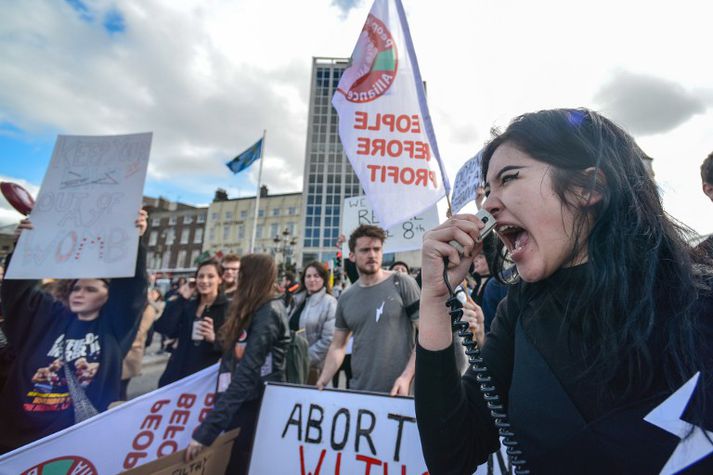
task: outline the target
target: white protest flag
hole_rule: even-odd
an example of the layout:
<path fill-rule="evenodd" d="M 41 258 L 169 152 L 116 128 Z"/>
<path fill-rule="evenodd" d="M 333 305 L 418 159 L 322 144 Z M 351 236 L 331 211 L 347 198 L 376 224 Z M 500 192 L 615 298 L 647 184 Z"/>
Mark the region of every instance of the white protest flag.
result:
<path fill-rule="evenodd" d="M 135 223 L 141 204 L 152 136 L 151 132 L 118 136 L 58 136 L 50 163 L 30 216 L 34 229 L 22 233 L 5 277 L 9 279 L 130 277 L 134 276 L 139 236 Z"/>
<path fill-rule="evenodd" d="M 90 419 L 15 450 L 0 457 L 0 474 L 40 475 L 49 473 L 59 475 L 71 474 L 94 475 L 116 474 L 171 454 L 187 447 L 194 429 L 214 404 L 217 375 L 217 364 L 188 377 L 111 409 Z"/>
<path fill-rule="evenodd" d="M 415 216 L 438 201 L 449 192 L 449 183 L 441 162 L 415 53 L 401 0 L 375 0 L 352 54 L 352 65 L 344 71 L 332 102 L 339 115 L 339 134 L 346 154 L 382 226 L 386 228 Z"/>
<path fill-rule="evenodd" d="M 468 203 L 472 202 L 476 199 L 477 187 L 482 185 L 481 169 L 482 157 L 482 149 L 476 156 L 468 160 L 461 168 L 458 172 L 454 181 L 453 189 L 451 199 L 451 207 L 453 215 L 457 213 Z"/>

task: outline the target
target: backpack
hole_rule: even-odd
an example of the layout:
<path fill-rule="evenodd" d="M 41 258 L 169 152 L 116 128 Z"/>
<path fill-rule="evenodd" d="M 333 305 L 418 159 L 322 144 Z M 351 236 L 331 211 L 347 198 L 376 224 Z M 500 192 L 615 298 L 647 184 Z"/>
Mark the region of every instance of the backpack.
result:
<path fill-rule="evenodd" d="M 302 385 L 307 383 L 309 372 L 309 354 L 308 352 L 309 344 L 304 334 L 304 330 L 294 331 L 290 330 L 290 340 L 287 348 L 286 357 L 286 379 L 288 383 L 298 384 Z"/>

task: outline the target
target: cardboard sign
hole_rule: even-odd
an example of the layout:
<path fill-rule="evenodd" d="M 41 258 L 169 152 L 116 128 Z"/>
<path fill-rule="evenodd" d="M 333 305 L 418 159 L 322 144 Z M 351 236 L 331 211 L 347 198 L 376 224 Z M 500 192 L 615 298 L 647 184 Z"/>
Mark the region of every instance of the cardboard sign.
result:
<path fill-rule="evenodd" d="M 152 133 L 117 136 L 58 136 L 52 157 L 30 216 L 34 229 L 24 231 L 21 235 L 5 278 L 16 279 L 63 278 L 96 278 L 129 277 L 134 275 L 139 235 L 135 223 L 142 201 L 142 194 L 147 169 Z"/>
<path fill-rule="evenodd" d="M 423 234 L 439 224 L 439 220 L 437 207 L 435 205 L 425 211 L 399 224 L 386 229 L 387 238 L 384 244 L 383 252 L 397 252 L 421 249 Z M 344 201 L 342 219 L 342 233 L 348 237 L 358 226 L 364 224 L 381 225 L 379 220 L 365 196 L 346 198 Z M 348 242 L 344 242 L 342 249 L 345 256 L 349 254 Z"/>
<path fill-rule="evenodd" d="M 423 458 L 416 424 L 414 402 L 412 398 L 383 396 L 369 393 L 332 390 L 319 391 L 315 388 L 268 383 L 262 402 L 253 448 L 250 469 L 250 474 L 370 474 L 384 474 L 421 475 L 427 472 Z"/>
<path fill-rule="evenodd" d="M 220 435 L 211 446 L 204 449 L 192 462 L 184 462 L 185 449 L 134 469 L 122 473 L 128 475 L 224 475 L 230 458 L 230 454 L 234 440 L 239 433 L 240 429 L 236 429 Z"/>
<path fill-rule="evenodd" d="M 187 447 L 194 429 L 204 419 L 214 402 L 218 363 L 201 371 L 169 385 L 113 408 L 90 419 L 10 452 L 0 457 L 0 474 L 36 475 L 50 473 L 75 473 L 84 475 L 115 474 L 179 452 Z M 74 471 L 64 472 L 51 470 L 69 466 L 76 467 Z"/>

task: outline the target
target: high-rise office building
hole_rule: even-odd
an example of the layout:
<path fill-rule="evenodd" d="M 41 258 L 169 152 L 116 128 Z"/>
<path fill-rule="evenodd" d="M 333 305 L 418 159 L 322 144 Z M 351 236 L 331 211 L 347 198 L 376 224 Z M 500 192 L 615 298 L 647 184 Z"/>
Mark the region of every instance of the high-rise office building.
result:
<path fill-rule="evenodd" d="M 342 74 L 349 64 L 349 59 L 314 57 L 313 62 L 311 80 L 309 114 L 303 189 L 305 194 L 304 209 L 303 264 L 316 260 L 324 261 L 334 258 L 337 250 L 335 244 L 340 231 L 343 198 L 364 194 L 358 180 L 343 150 L 338 133 L 338 114 L 330 103 Z"/>

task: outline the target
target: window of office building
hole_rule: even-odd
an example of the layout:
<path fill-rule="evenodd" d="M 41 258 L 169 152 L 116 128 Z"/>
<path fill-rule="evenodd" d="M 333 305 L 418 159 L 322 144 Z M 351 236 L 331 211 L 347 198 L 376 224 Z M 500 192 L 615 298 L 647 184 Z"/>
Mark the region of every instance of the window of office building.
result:
<path fill-rule="evenodd" d="M 227 211 L 224 213 L 225 219 L 226 220 L 232 220 L 233 216 L 233 212 L 231 211 Z"/>
<path fill-rule="evenodd" d="M 264 225 L 262 224 L 258 224 L 256 228 L 256 239 L 262 239 L 263 237 L 263 231 Z"/>
<path fill-rule="evenodd" d="M 165 240 L 165 244 L 167 245 L 171 245 L 174 243 L 175 239 L 175 230 L 173 229 L 167 229 L 166 231 Z"/>
<path fill-rule="evenodd" d="M 169 225 L 175 225 L 177 220 L 176 217 L 177 216 L 171 216 L 169 219 Z"/>
<path fill-rule="evenodd" d="M 177 268 L 182 268 L 189 267 L 186 265 L 186 261 L 187 251 L 185 250 L 180 250 L 178 253 L 176 265 Z"/>
<path fill-rule="evenodd" d="M 203 228 L 197 228 L 195 231 L 194 238 L 193 242 L 197 244 L 201 243 L 203 239 Z"/>
<path fill-rule="evenodd" d="M 190 260 L 187 266 L 187 267 L 191 267 L 195 266 L 199 255 L 201 254 L 201 250 L 193 250 L 191 253 Z"/>
<path fill-rule="evenodd" d="M 272 216 L 279 216 L 280 214 L 280 209 L 278 208 L 273 208 L 272 211 Z"/>
<path fill-rule="evenodd" d="M 240 218 L 242 219 L 246 219 L 248 214 L 248 211 L 246 210 L 241 210 L 240 213 Z"/>
<path fill-rule="evenodd" d="M 149 240 L 149 246 L 153 246 L 156 245 L 158 237 L 158 233 L 157 231 L 153 231 L 150 233 Z"/>
<path fill-rule="evenodd" d="M 239 225 L 238 228 L 238 239 L 244 239 L 245 237 L 245 225 Z"/>
<path fill-rule="evenodd" d="M 229 239 L 230 235 L 230 226 L 224 226 L 223 229 L 223 240 L 225 241 Z"/>
<path fill-rule="evenodd" d="M 181 235 L 180 243 L 183 244 L 187 244 L 189 241 L 190 233 L 190 229 L 183 229 Z"/>
<path fill-rule="evenodd" d="M 200 223 L 205 223 L 206 214 L 202 213 L 197 216 L 197 223 L 202 224 Z"/>
<path fill-rule="evenodd" d="M 279 233 L 278 228 L 278 223 L 272 223 L 270 226 L 270 237 L 273 237 L 278 236 Z"/>
<path fill-rule="evenodd" d="M 185 215 L 183 218 L 183 223 L 186 224 L 191 224 L 193 221 L 193 215 Z"/>

